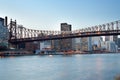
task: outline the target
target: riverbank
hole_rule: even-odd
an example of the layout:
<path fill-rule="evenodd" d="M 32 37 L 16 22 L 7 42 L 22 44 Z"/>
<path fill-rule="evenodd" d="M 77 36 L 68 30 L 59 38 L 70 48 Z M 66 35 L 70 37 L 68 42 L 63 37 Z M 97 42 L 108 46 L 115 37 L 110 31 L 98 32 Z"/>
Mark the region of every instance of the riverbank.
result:
<path fill-rule="evenodd" d="M 0 56 L 18 56 L 29 55 L 33 55 L 33 53 L 28 51 L 22 50 L 9 50 L 7 51 L 0 51 Z"/>
<path fill-rule="evenodd" d="M 33 55 L 71 55 L 82 54 L 80 55 L 85 54 L 119 54 L 120 52 L 115 53 L 109 52 L 93 52 L 95 51 L 91 52 L 87 52 L 75 51 L 61 52 L 57 52 L 51 53 L 53 52 L 48 52 L 36 54 L 32 52 L 23 50 L 10 50 L 6 51 L 0 51 L 0 56 L 20 56 Z"/>
<path fill-rule="evenodd" d="M 120 52 L 114 52 L 102 51 L 67 51 L 62 53 L 64 53 L 64 55 L 68 55 L 81 54 L 116 54 L 120 53 Z"/>

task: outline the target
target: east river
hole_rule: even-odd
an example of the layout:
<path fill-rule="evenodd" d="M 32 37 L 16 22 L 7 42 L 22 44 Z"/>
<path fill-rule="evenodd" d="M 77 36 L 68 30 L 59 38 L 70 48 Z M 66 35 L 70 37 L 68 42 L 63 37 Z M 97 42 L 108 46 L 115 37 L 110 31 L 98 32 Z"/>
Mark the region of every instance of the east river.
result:
<path fill-rule="evenodd" d="M 36 56 L 26 56 L 14 57 L 10 57 L 0 58 L 0 80 L 115 80 L 115 77 L 119 75 L 120 75 L 120 54 L 88 54 L 84 55 L 69 55 L 65 56 L 61 55 L 54 55 Z"/>

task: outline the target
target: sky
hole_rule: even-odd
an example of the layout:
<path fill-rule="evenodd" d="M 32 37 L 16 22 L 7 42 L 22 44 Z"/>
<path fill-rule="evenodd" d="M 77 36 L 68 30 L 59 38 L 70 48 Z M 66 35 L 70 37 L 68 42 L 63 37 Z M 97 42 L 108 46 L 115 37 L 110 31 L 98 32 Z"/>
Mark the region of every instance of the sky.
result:
<path fill-rule="evenodd" d="M 89 27 L 101 24 L 118 20 L 120 20 L 120 0 L 0 0 L 0 17 L 3 17 L 8 16 L 9 21 L 12 17 L 13 20 L 17 20 L 17 23 L 22 25 L 27 28 L 41 30 L 60 30 L 60 23 L 67 23 L 72 25 L 72 30 L 80 29 L 82 28 Z"/>

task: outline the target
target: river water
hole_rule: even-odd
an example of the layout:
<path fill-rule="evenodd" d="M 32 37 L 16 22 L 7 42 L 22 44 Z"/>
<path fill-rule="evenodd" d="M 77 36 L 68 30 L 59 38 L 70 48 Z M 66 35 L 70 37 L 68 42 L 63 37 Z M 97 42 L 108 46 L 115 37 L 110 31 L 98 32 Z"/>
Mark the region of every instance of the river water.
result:
<path fill-rule="evenodd" d="M 115 76 L 120 75 L 120 54 L 88 54 L 84 55 L 74 55 L 68 56 L 56 55 L 50 56 L 52 55 L 38 56 L 28 56 L 14 57 L 10 57 L 0 58 L 0 80 L 115 80 Z"/>

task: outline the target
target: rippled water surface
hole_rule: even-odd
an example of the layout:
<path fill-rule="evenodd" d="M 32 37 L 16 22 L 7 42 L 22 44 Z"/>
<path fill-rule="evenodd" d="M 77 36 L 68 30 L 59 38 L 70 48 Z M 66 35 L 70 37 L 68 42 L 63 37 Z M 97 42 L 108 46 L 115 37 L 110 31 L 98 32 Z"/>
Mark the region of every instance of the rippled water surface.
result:
<path fill-rule="evenodd" d="M 12 57 L 0 58 L 0 80 L 114 80 L 116 75 L 120 75 L 120 54 L 88 54 L 86 55 L 76 55 L 66 56 L 58 55 L 48 56 L 50 55 L 42 56 L 30 56 Z"/>

